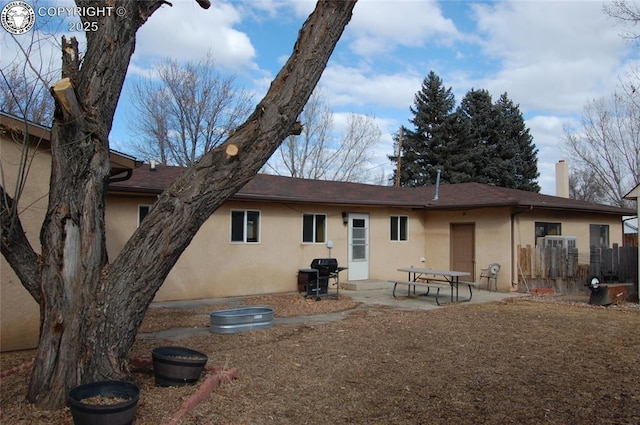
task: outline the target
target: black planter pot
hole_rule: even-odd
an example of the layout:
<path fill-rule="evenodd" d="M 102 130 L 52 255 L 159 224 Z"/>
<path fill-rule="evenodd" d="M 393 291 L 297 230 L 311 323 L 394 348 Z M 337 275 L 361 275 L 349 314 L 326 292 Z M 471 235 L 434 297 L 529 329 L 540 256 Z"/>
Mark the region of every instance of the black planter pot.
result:
<path fill-rule="evenodd" d="M 195 350 L 181 347 L 159 347 L 152 350 L 153 366 L 156 386 L 179 386 L 193 384 L 199 380 L 202 371 L 207 362 L 208 358 L 205 354 Z"/>
<path fill-rule="evenodd" d="M 140 391 L 138 386 L 132 382 L 122 381 L 99 381 L 76 387 L 69 391 L 67 399 L 75 425 L 128 425 L 133 423 L 136 408 L 139 398 Z M 83 401 L 94 397 L 102 397 L 106 398 L 115 397 L 124 399 L 125 401 L 113 404 L 96 404 L 84 402 Z"/>

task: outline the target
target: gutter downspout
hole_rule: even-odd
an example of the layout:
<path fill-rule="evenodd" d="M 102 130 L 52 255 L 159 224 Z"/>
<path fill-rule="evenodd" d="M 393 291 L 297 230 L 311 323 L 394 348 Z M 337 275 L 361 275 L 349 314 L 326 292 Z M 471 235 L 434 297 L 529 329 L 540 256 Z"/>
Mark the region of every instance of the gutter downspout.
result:
<path fill-rule="evenodd" d="M 514 212 L 511 215 L 511 250 L 510 248 L 511 256 L 511 266 L 512 270 L 511 279 L 511 287 L 515 286 L 517 283 L 518 271 L 519 267 L 514 267 L 516 259 L 514 250 L 515 240 L 515 217 L 523 213 L 533 211 L 533 205 L 529 205 L 528 209 Z"/>

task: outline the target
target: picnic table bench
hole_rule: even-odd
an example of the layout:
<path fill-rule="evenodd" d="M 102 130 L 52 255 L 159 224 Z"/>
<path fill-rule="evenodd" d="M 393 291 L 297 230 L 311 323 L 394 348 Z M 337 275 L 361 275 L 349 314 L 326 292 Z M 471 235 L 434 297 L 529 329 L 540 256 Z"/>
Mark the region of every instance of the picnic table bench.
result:
<path fill-rule="evenodd" d="M 436 289 L 436 301 L 437 305 L 441 305 L 440 298 L 440 289 L 450 289 L 450 302 L 467 302 L 471 300 L 473 295 L 472 287 L 479 287 L 479 283 L 471 281 L 463 281 L 459 280 L 459 276 L 468 276 L 470 273 L 444 270 L 423 269 L 411 267 L 398 269 L 397 271 L 408 272 L 409 276 L 409 280 L 389 280 L 389 282 L 394 284 L 393 291 L 393 296 L 396 297 L 396 290 L 399 285 L 406 285 L 408 289 L 408 296 L 412 296 L 411 291 L 413 288 L 413 295 L 416 295 L 416 287 L 426 288 L 426 292 L 419 295 L 424 296 L 429 295 L 431 288 Z M 458 290 L 460 284 L 468 286 L 470 294 L 468 298 L 460 300 L 458 296 Z"/>

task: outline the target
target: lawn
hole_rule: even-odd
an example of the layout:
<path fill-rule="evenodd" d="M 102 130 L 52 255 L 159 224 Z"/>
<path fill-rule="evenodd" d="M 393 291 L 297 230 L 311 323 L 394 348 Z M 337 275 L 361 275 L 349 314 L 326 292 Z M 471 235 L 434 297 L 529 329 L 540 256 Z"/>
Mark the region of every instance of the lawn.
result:
<path fill-rule="evenodd" d="M 587 424 L 640 424 L 640 309 L 637 304 L 597 307 L 552 297 L 525 297 L 493 303 L 455 305 L 427 311 L 410 312 L 369 305 L 349 310 L 342 320 L 320 325 L 277 325 L 269 329 L 229 335 L 208 334 L 172 342 L 140 337 L 132 355 L 148 359 L 152 348 L 162 345 L 180 345 L 207 353 L 210 365 L 238 371 L 238 379 L 222 386 L 181 420 L 180 424 Z M 166 424 L 198 387 L 155 388 L 150 370 L 138 369 L 131 377 L 142 389 L 136 417 L 136 425 Z M 69 412 L 40 412 L 23 401 L 29 373 L 25 369 L 2 378 L 2 424 L 72 424 Z M 208 317 L 204 310 L 153 310 L 149 312 L 142 330 L 155 331 L 177 324 L 207 327 Z M 292 315 L 306 307 L 297 294 L 260 299 L 260 304 L 273 305 L 276 315 Z M 2 371 L 28 360 L 32 352 L 2 353 Z M 344 309 L 354 305 L 344 296 L 340 301 L 324 300 L 314 305 L 326 309 Z"/>

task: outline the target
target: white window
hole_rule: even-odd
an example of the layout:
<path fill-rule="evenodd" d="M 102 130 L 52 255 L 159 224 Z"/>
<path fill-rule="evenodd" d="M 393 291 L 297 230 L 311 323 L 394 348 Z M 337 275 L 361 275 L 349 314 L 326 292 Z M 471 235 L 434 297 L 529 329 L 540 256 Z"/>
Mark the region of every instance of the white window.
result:
<path fill-rule="evenodd" d="M 258 243 L 260 239 L 260 211 L 250 210 L 231 210 L 231 242 L 242 243 Z"/>
<path fill-rule="evenodd" d="M 408 216 L 390 216 L 390 241 L 408 241 Z"/>
<path fill-rule="evenodd" d="M 303 214 L 303 235 L 302 239 L 303 243 L 324 243 L 326 240 L 326 214 Z"/>

